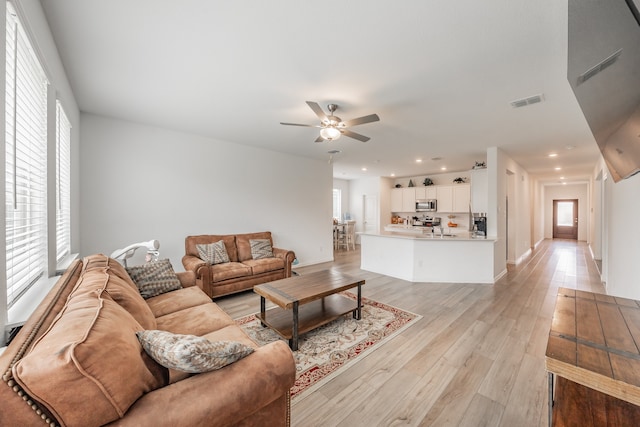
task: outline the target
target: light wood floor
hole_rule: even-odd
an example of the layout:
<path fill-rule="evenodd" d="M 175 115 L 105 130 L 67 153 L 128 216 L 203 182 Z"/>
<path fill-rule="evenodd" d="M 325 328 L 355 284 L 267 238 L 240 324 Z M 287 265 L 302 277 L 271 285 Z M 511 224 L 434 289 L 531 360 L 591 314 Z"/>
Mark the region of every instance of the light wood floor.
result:
<path fill-rule="evenodd" d="M 544 354 L 558 286 L 604 293 L 595 264 L 585 243 L 566 240 L 546 240 L 518 267 L 510 267 L 507 275 L 494 285 L 425 283 L 412 283 L 360 270 L 360 251 L 336 252 L 334 262 L 296 269 L 301 273 L 331 268 L 366 278 L 363 296 L 423 315 L 420 321 L 374 351 L 314 392 L 292 404 L 292 426 L 301 426 L 547 426 L 547 377 L 544 365 Z M 250 291 L 215 301 L 234 318 L 259 311 L 259 297 Z M 459 268 L 466 268 L 461 258 Z"/>

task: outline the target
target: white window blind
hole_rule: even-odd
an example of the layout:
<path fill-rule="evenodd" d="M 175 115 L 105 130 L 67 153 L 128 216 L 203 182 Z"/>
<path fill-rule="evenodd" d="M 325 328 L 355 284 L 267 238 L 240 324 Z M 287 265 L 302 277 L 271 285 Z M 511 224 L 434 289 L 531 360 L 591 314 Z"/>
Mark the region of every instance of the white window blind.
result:
<path fill-rule="evenodd" d="M 70 254 L 70 230 L 71 226 L 70 211 L 70 155 L 71 125 L 59 101 L 56 106 L 56 261 L 59 262 L 65 257 Z"/>
<path fill-rule="evenodd" d="M 343 219 L 341 217 L 341 190 L 339 189 L 333 189 L 333 217 L 339 220 Z"/>
<path fill-rule="evenodd" d="M 7 2 L 6 29 L 6 131 L 5 139 L 6 159 L 6 244 L 7 303 L 9 307 L 34 283 L 44 274 L 46 267 L 46 107 L 47 81 L 42 68 L 11 4 Z"/>

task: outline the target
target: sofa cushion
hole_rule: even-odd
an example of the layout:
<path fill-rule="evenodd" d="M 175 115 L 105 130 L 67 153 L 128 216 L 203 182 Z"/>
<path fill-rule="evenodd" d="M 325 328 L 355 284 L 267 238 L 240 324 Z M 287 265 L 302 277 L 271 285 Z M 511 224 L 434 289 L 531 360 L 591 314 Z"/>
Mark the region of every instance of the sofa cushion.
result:
<path fill-rule="evenodd" d="M 236 243 L 238 254 L 238 261 L 243 262 L 246 260 L 253 259 L 251 251 L 251 247 L 250 240 L 267 239 L 271 242 L 271 246 L 273 246 L 271 232 L 259 232 L 255 233 L 241 234 L 236 235 Z"/>
<path fill-rule="evenodd" d="M 249 240 L 252 257 L 255 261 L 257 259 L 272 258 L 274 256 L 270 239 L 251 239 Z"/>
<path fill-rule="evenodd" d="M 285 261 L 280 258 L 264 258 L 266 259 L 247 260 L 242 263 L 246 265 L 250 266 L 254 275 L 256 275 L 268 272 L 282 270 L 285 268 Z"/>
<path fill-rule="evenodd" d="M 140 331 L 136 333 L 139 340 L 145 350 L 152 358 L 165 367 L 191 373 L 202 373 L 222 368 L 252 353 L 254 349 L 240 342 L 230 341 L 210 341 L 205 338 L 192 335 L 176 334 L 159 330 L 151 330 L 149 331 Z"/>
<path fill-rule="evenodd" d="M 217 305 L 213 303 L 209 303 L 188 308 L 162 316 L 157 318 L 157 329 L 172 332 L 178 334 L 190 334 L 200 336 L 227 326 L 235 324 L 231 317 L 227 314 Z"/>
<path fill-rule="evenodd" d="M 160 366 L 145 353 L 134 333 L 143 329 L 140 324 L 122 307 L 111 299 L 105 290 L 99 289 L 91 291 L 83 287 L 80 292 L 71 295 L 55 320 L 24 357 L 13 366 L 12 372 L 16 380 L 29 395 L 46 406 L 64 426 L 86 426 L 101 425 L 122 417 L 130 406 L 142 395 L 167 384 L 168 380 L 168 370 Z"/>
<path fill-rule="evenodd" d="M 155 329 L 156 325 L 155 316 L 141 295 L 122 265 L 116 261 L 104 255 L 93 255 L 83 260 L 83 272 L 74 289 L 71 294 L 79 294 L 84 288 L 91 292 L 97 289 L 104 289 L 114 301 L 120 305 L 133 316 L 144 329 Z"/>
<path fill-rule="evenodd" d="M 148 298 L 159 295 L 164 293 L 183 288 L 175 273 L 169 260 L 165 259 L 160 261 L 152 262 L 141 265 L 125 268 L 138 288 L 143 298 Z"/>
<path fill-rule="evenodd" d="M 211 298 L 199 288 L 195 286 L 177 290 L 146 299 L 146 303 L 154 316 L 154 319 L 168 314 L 199 305 L 211 303 Z M 158 329 L 156 327 L 144 329 Z"/>
<path fill-rule="evenodd" d="M 198 251 L 199 257 L 204 261 L 210 264 L 215 264 L 226 263 L 230 261 L 223 239 L 219 241 L 214 243 L 206 244 L 197 244 L 196 247 Z"/>
<path fill-rule="evenodd" d="M 225 280 L 243 277 L 252 275 L 251 267 L 243 263 L 233 262 L 228 262 L 230 263 L 211 265 L 210 268 L 210 277 L 213 282 L 220 282 Z"/>

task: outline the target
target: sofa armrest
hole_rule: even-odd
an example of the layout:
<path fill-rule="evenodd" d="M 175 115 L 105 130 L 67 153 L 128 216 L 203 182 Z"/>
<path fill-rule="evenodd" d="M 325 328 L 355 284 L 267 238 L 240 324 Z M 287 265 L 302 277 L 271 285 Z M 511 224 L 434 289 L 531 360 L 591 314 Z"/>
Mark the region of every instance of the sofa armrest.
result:
<path fill-rule="evenodd" d="M 195 286 L 196 284 L 196 277 L 195 272 L 191 271 L 186 271 L 182 272 L 176 272 L 177 277 L 180 281 L 183 288 Z"/>
<path fill-rule="evenodd" d="M 182 259 L 182 263 L 186 271 L 191 271 L 195 273 L 197 278 L 199 275 L 199 269 L 204 266 L 207 266 L 207 263 L 201 259 L 195 256 L 191 255 L 185 255 Z"/>
<path fill-rule="evenodd" d="M 254 353 L 238 361 L 219 370 L 195 375 L 144 395 L 133 404 L 122 419 L 113 422 L 108 426 L 136 426 L 147 425 L 172 427 L 206 425 L 234 425 L 287 393 L 294 383 L 296 370 L 293 356 L 285 341 L 277 341 L 256 349 Z"/>
<path fill-rule="evenodd" d="M 285 277 L 291 277 L 291 268 L 292 264 L 296 257 L 294 252 L 290 250 L 278 248 L 273 247 L 272 250 L 275 257 L 283 259 L 285 262 Z"/>

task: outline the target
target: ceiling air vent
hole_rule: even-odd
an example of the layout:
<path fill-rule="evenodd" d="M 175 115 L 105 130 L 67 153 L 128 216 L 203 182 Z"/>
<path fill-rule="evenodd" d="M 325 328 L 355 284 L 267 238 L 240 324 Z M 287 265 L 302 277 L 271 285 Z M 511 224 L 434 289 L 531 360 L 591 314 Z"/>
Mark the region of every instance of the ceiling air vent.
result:
<path fill-rule="evenodd" d="M 509 103 L 513 106 L 511 107 L 517 108 L 542 102 L 544 99 L 544 95 L 542 94 L 532 96 L 512 101 L 512 102 Z"/>
<path fill-rule="evenodd" d="M 602 61 L 578 76 L 577 81 L 578 85 L 583 83 L 608 67 L 615 63 L 622 53 L 622 49 L 620 49 Z"/>

